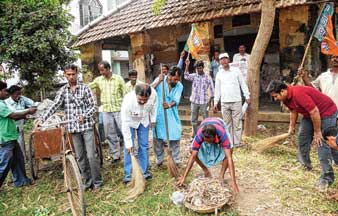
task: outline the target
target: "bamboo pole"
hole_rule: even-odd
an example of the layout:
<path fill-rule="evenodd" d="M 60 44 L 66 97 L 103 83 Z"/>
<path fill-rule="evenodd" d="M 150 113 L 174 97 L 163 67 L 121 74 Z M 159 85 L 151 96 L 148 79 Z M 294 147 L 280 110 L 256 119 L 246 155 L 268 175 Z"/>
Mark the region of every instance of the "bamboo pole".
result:
<path fill-rule="evenodd" d="M 172 153 L 170 148 L 170 144 L 169 131 L 168 122 L 167 109 L 163 108 L 164 112 L 164 116 L 166 133 L 166 144 L 167 146 L 165 147 L 167 152 L 167 166 L 169 173 L 172 177 L 177 178 L 179 177 L 179 172 L 177 167 L 172 157 Z M 164 81 L 164 77 L 163 77 L 162 86 L 162 95 L 163 103 L 166 102 L 165 89 Z M 160 64 L 161 68 L 161 75 L 163 76 L 162 64 L 162 63 Z"/>
<path fill-rule="evenodd" d="M 309 49 L 315 33 L 318 25 L 319 23 L 320 17 L 318 17 L 313 30 L 310 37 L 305 50 L 304 53 L 301 63 L 299 67 L 299 68 L 303 68 L 308 52 Z M 293 85 L 295 85 L 299 82 L 300 76 L 298 75 L 297 74 L 293 81 Z M 321 16 L 325 6 L 325 4 L 324 4 L 321 6 L 320 15 Z"/>

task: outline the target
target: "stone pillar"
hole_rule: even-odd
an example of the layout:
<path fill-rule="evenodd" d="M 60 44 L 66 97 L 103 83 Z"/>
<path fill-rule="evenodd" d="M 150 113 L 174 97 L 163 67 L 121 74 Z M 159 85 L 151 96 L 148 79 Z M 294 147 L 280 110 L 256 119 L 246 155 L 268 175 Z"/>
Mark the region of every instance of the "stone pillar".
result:
<path fill-rule="evenodd" d="M 81 54 L 80 56 L 82 64 L 83 80 L 86 83 L 92 81 L 94 77 L 96 77 L 100 75 L 97 67 L 98 63 L 102 61 L 102 46 L 101 42 L 94 42 L 96 43 L 92 43 L 85 45 L 81 46 L 80 49 Z"/>
<path fill-rule="evenodd" d="M 132 63 L 132 68 L 138 71 L 138 79 L 142 81 L 147 82 L 149 81 L 146 76 L 146 71 L 149 70 L 145 57 L 145 55 L 150 53 L 150 38 L 148 33 L 144 32 L 140 33 L 130 34 L 131 44 L 131 56 L 130 56 Z"/>

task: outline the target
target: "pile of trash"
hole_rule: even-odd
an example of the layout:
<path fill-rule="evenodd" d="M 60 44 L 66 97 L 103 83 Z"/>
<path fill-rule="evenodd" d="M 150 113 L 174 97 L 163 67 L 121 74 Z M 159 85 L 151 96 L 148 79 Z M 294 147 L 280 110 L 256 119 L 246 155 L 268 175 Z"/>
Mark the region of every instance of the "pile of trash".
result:
<path fill-rule="evenodd" d="M 46 99 L 39 103 L 35 103 L 34 106 L 37 106 L 37 111 L 30 117 L 36 119 L 41 119 L 43 116 L 47 111 L 53 104 L 54 103 L 52 100 Z M 42 124 L 40 129 L 42 130 L 54 128 L 60 125 L 58 124 L 61 122 L 62 122 L 63 111 L 61 111 L 54 114 L 50 117 Z"/>
<path fill-rule="evenodd" d="M 34 106 L 38 107 L 37 108 L 36 114 L 35 112 L 31 117 L 35 119 L 39 119 L 40 118 L 45 114 L 48 109 L 49 108 L 53 105 L 53 101 L 48 99 L 46 99 L 41 102 L 36 102 L 35 101 Z"/>
<path fill-rule="evenodd" d="M 195 179 L 189 184 L 188 189 L 184 192 L 185 196 L 184 202 L 185 206 L 192 209 L 196 211 L 205 209 L 205 210 L 218 208 L 226 204 L 229 200 L 232 195 L 229 187 L 223 183 L 218 179 L 212 178 L 200 177 Z"/>

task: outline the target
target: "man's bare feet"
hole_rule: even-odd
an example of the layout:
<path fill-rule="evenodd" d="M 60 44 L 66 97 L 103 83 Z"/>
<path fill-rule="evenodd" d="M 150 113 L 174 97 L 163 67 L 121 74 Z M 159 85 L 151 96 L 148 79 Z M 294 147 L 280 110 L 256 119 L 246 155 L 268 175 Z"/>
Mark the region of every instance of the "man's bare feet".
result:
<path fill-rule="evenodd" d="M 207 169 L 208 170 L 204 170 L 205 177 L 211 177 L 211 174 L 209 170 Z"/>

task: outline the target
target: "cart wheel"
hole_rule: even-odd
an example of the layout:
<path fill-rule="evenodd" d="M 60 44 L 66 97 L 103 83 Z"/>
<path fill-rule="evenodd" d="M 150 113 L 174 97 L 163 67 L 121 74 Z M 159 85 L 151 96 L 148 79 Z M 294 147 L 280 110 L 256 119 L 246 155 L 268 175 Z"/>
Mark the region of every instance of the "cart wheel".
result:
<path fill-rule="evenodd" d="M 29 158 L 31 174 L 33 179 L 36 180 L 38 177 L 37 172 L 38 174 L 39 164 L 39 160 L 37 159 L 35 159 L 33 144 L 33 134 L 31 134 L 29 142 Z"/>
<path fill-rule="evenodd" d="M 69 154 L 67 155 L 66 156 L 66 161 L 64 173 L 65 177 L 65 187 L 66 185 L 68 199 L 70 203 L 72 212 L 74 216 L 80 216 L 85 215 L 85 208 L 84 195 L 82 183 L 82 180 L 78 166 L 73 155 Z"/>
<path fill-rule="evenodd" d="M 103 155 L 102 146 L 100 140 L 100 138 L 97 127 L 95 125 L 94 128 L 94 135 L 96 150 L 98 154 L 100 162 L 101 168 L 103 165 Z"/>

